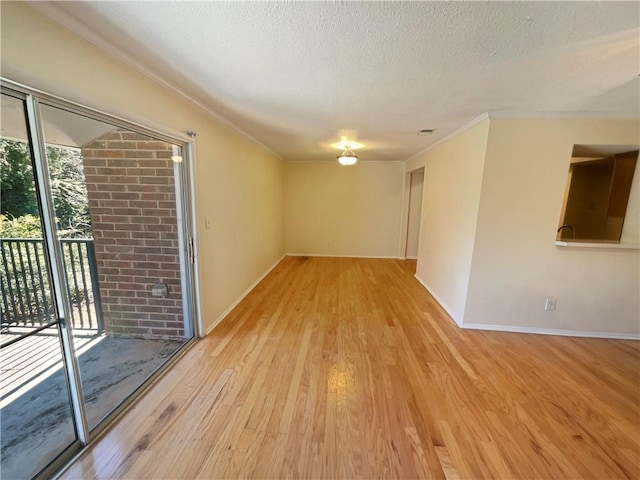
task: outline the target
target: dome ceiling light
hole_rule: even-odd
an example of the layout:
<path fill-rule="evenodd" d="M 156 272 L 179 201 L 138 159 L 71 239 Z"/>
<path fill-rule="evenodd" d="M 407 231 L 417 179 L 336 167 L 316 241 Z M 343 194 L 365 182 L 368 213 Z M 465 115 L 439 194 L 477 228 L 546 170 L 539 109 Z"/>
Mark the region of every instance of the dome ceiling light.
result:
<path fill-rule="evenodd" d="M 358 157 L 353 150 L 363 147 L 363 144 L 349 140 L 347 136 L 342 136 L 341 142 L 332 145 L 332 147 L 342 149 L 342 153 L 336 157 L 339 163 L 346 166 L 353 165 L 357 163 Z"/>
<path fill-rule="evenodd" d="M 337 158 L 338 162 L 342 165 L 346 166 L 350 165 L 354 165 L 358 160 L 357 155 L 351 150 L 349 146 L 345 146 L 347 147 Z"/>

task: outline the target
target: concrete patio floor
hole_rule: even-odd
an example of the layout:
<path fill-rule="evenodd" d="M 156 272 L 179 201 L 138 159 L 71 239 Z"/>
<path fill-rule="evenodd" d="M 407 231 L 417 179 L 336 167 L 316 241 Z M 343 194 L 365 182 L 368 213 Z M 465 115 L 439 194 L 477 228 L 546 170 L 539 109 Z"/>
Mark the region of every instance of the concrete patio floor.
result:
<path fill-rule="evenodd" d="M 50 328 L 0 350 L 0 432 L 1 448 L 0 471 L 3 479 L 31 477 L 76 439 L 75 435 L 56 328 Z M 79 332 L 74 338 L 82 382 L 88 421 L 91 428 L 139 386 L 185 342 L 177 340 L 154 340 L 92 335 L 91 332 Z M 7 341 L 6 333 L 2 333 L 2 340 Z"/>

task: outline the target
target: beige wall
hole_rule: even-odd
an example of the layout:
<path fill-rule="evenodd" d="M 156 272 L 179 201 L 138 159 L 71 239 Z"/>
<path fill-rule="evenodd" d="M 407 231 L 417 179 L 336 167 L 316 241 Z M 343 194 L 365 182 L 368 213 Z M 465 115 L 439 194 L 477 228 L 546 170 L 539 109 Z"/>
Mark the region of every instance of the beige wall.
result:
<path fill-rule="evenodd" d="M 476 227 L 486 146 L 490 120 L 484 120 L 451 139 L 422 154 L 412 162 L 416 165 L 425 164 L 423 202 L 417 270 L 416 275 L 457 323 L 461 323 L 463 319 Z"/>
<path fill-rule="evenodd" d="M 195 171 L 199 274 L 204 328 L 208 328 L 265 271 L 284 254 L 283 221 L 283 161 L 181 96 L 165 89 L 41 15 L 24 3 L 2 2 L 2 75 L 7 78 L 152 127 L 158 126 L 176 131 L 194 130 L 198 133 L 195 145 L 196 162 Z M 205 229 L 205 215 L 212 219 L 212 229 Z"/>
<path fill-rule="evenodd" d="M 362 161 L 354 166 L 346 167 L 334 162 L 305 162 L 287 163 L 285 167 L 285 236 L 287 253 L 292 254 L 397 257 L 400 231 L 401 207 L 404 177 L 404 162 L 370 162 Z"/>
<path fill-rule="evenodd" d="M 506 328 L 561 330 L 621 334 L 638 334 L 640 329 L 639 278 L 640 267 L 638 250 L 624 250 L 558 247 L 554 244 L 573 144 L 639 144 L 640 123 L 636 120 L 578 119 L 492 119 L 486 155 L 478 221 L 464 322 L 464 326 L 491 325 Z M 545 312 L 544 307 L 546 297 L 557 298 L 557 311 Z"/>

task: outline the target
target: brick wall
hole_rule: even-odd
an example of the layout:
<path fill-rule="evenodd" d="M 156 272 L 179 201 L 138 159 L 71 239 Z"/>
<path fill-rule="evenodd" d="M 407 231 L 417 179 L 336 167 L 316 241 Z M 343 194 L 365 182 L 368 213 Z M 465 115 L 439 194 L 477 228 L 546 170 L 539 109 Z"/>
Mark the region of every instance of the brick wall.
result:
<path fill-rule="evenodd" d="M 174 176 L 171 145 L 139 134 L 117 129 L 82 147 L 89 203 L 106 333 L 149 338 L 175 338 L 184 336 L 182 309 Z M 159 284 L 168 284 L 169 292 L 167 297 L 152 297 L 152 286 Z"/>

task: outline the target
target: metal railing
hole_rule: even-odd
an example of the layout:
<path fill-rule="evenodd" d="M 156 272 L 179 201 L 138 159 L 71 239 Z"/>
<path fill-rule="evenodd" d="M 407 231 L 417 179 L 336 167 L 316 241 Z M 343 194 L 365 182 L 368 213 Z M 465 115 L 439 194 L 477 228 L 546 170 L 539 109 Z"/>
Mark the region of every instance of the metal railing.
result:
<path fill-rule="evenodd" d="M 0 323 L 1 328 L 16 327 L 39 328 L 55 320 L 55 309 L 48 279 L 43 240 L 30 238 L 2 238 L 0 242 L 3 275 L 0 282 L 2 298 L 0 305 L 2 316 Z M 66 272 L 66 279 L 72 307 L 71 311 L 74 328 L 94 330 L 101 334 L 104 330 L 97 272 L 97 266 L 93 239 L 60 239 Z"/>

